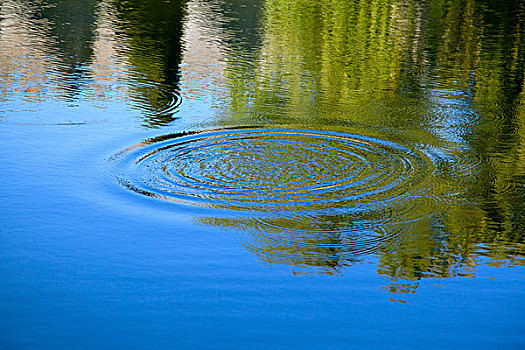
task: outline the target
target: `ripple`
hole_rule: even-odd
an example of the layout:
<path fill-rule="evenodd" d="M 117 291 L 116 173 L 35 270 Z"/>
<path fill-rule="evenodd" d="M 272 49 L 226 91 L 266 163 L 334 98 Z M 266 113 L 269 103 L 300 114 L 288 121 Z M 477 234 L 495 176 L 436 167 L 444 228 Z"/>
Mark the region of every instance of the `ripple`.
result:
<path fill-rule="evenodd" d="M 355 205 L 373 202 L 381 202 L 406 194 L 408 189 L 421 182 L 432 168 L 432 164 L 426 156 L 391 142 L 358 135 L 300 130 L 274 129 L 230 129 L 224 130 L 168 135 L 146 141 L 123 152 L 127 155 L 121 158 L 124 169 L 122 183 L 140 193 L 165 200 L 188 202 L 197 205 L 243 210 L 277 210 L 282 211 L 323 209 L 341 203 Z"/>
<path fill-rule="evenodd" d="M 173 121 L 175 119 L 175 115 L 182 102 L 182 98 L 179 92 L 174 88 L 169 86 L 157 85 L 145 83 L 134 83 L 133 88 L 135 91 L 130 94 L 130 100 L 134 106 L 139 108 L 143 112 L 144 126 L 155 127 L 166 125 Z"/>
<path fill-rule="evenodd" d="M 164 101 L 160 107 L 149 112 L 151 116 L 155 116 L 160 117 L 173 115 L 181 104 L 182 102 L 182 98 L 178 92 L 170 91 L 166 91 L 159 89 L 158 92 L 161 100 Z"/>
<path fill-rule="evenodd" d="M 103 124 L 114 120 L 114 113 L 107 112 L 107 106 L 100 102 L 108 103 L 108 98 L 117 101 L 126 101 L 131 108 L 140 110 L 144 125 L 148 127 L 156 127 L 168 124 L 173 121 L 182 101 L 180 94 L 173 87 L 135 82 L 120 85 L 96 84 L 89 85 L 84 78 L 82 92 L 82 105 L 79 97 L 73 97 L 68 95 L 66 87 L 62 87 L 56 91 L 47 91 L 48 87 L 34 83 L 28 84 L 18 83 L 0 87 L 0 95 L 6 94 L 7 90 L 20 92 L 20 98 L 3 99 L 0 109 L 0 123 L 11 125 L 52 126 L 69 126 Z M 63 113 L 55 113 L 58 108 Z"/>
<path fill-rule="evenodd" d="M 203 223 L 236 228 L 243 232 L 242 244 L 250 251 L 278 254 L 289 257 L 300 251 L 301 255 L 317 259 L 336 254 L 365 254 L 378 249 L 410 229 L 412 223 L 433 215 L 439 207 L 439 201 L 430 194 L 434 164 L 425 153 L 385 140 L 362 135 L 338 132 L 291 129 L 232 128 L 168 135 L 148 140 L 123 151 L 115 157 L 117 177 L 122 185 L 138 194 L 176 203 L 220 210 L 207 210 L 207 216 L 200 219 Z M 230 213 L 243 213 L 236 217 Z"/>

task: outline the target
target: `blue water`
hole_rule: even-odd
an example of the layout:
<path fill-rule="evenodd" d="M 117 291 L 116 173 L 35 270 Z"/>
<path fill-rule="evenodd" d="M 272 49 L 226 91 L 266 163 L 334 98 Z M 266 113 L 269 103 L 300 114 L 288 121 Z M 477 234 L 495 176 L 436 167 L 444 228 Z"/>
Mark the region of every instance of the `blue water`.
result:
<path fill-rule="evenodd" d="M 371 349 L 519 349 L 525 347 L 524 201 L 525 197 L 525 105 L 522 100 L 525 45 L 521 41 L 524 8 L 520 1 L 495 4 L 379 1 L 377 5 L 338 1 L 318 5 L 280 1 L 39 1 L 4 0 L 0 5 L 0 349 L 246 349 Z M 382 39 L 379 28 L 391 28 L 392 41 Z M 454 17 L 456 5 L 464 8 L 459 19 Z M 429 20 L 447 13 L 441 24 Z M 496 28 L 492 23 L 511 18 Z"/>

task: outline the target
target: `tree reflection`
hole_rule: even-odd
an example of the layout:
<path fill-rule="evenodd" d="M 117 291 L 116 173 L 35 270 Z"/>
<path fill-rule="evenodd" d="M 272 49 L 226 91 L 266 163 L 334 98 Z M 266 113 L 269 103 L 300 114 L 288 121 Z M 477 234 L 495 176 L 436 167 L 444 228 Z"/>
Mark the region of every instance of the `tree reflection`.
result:
<path fill-rule="evenodd" d="M 234 124 L 275 124 L 319 126 L 356 126 L 363 129 L 378 128 L 385 133 L 395 132 L 405 143 L 423 145 L 435 151 L 436 175 L 434 191 L 444 202 L 441 212 L 411 226 L 409 234 L 376 250 L 379 258 L 378 272 L 391 278 L 416 281 L 428 277 L 469 276 L 475 274 L 475 266 L 480 263 L 509 265 L 525 263 L 525 105 L 523 101 L 525 61 L 524 31 L 525 5 L 518 1 L 493 2 L 468 0 L 390 1 L 351 1 L 335 0 L 320 2 L 269 0 L 265 2 L 262 42 L 255 68 L 240 65 L 233 52 L 230 62 L 230 105 L 224 116 L 225 121 Z M 295 222 L 279 230 L 265 228 L 266 234 L 277 236 L 274 240 L 253 240 L 260 245 L 251 249 L 264 261 L 337 270 L 359 258 L 360 254 L 343 254 L 332 249 L 339 238 L 336 232 L 310 236 L 309 247 L 282 244 L 295 228 L 308 223 Z M 222 218 L 203 218 L 201 223 L 232 228 L 249 233 L 261 230 L 256 221 Z M 397 288 L 412 293 L 415 288 Z"/>
<path fill-rule="evenodd" d="M 1 8 L 0 19 L 3 25 L 0 29 L 0 35 L 3 40 L 3 49 L 0 58 L 0 67 L 2 78 L 2 86 L 8 93 L 19 90 L 25 92 L 28 100 L 33 101 L 45 100 L 44 95 L 49 96 L 57 95 L 70 101 L 78 99 L 84 87 L 89 81 L 88 66 L 93 57 L 93 43 L 95 38 L 96 0 L 42 0 L 38 1 L 34 0 L 23 1 L 19 0 L 11 0 L 0 3 Z M 10 19 L 22 23 L 18 28 L 9 24 Z"/>
<path fill-rule="evenodd" d="M 57 65 L 58 69 L 63 69 L 69 76 L 82 75 L 86 73 L 85 65 L 91 60 L 93 53 L 93 43 L 95 38 L 96 0 L 48 0 L 41 4 L 37 7 L 34 15 L 38 20 L 45 19 L 49 21 L 49 31 L 47 34 L 53 43 L 54 53 L 62 63 Z"/>
<path fill-rule="evenodd" d="M 187 0 L 174 0 L 170 1 L 158 0 L 117 0 L 114 5 L 118 19 L 118 25 L 128 38 L 129 49 L 125 54 L 131 63 L 134 74 L 134 88 L 136 92 L 136 98 L 141 102 L 141 107 L 149 112 L 146 118 L 147 125 L 152 126 L 166 125 L 175 119 L 173 106 L 178 103 L 179 94 L 180 66 L 182 55 L 182 45 L 181 40 Z"/>

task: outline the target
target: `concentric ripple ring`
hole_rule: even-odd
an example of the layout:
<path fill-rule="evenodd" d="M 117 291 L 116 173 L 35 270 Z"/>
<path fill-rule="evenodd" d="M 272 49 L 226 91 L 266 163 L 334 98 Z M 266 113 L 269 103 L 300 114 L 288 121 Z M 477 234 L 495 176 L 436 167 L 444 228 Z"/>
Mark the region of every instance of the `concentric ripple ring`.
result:
<path fill-rule="evenodd" d="M 122 152 L 121 179 L 123 184 L 139 193 L 165 200 L 177 201 L 210 207 L 218 207 L 241 210 L 312 210 L 335 206 L 360 204 L 391 199 L 404 195 L 424 180 L 432 164 L 425 155 L 391 142 L 359 135 L 320 131 L 280 129 L 254 129 L 242 128 L 169 135 L 145 141 Z"/>
<path fill-rule="evenodd" d="M 433 214 L 435 203 L 429 193 L 429 178 L 435 169 L 433 163 L 425 153 L 387 140 L 351 133 L 297 129 L 271 129 L 243 127 L 211 130 L 168 135 L 151 139 L 129 148 L 117 155 L 119 183 L 139 194 L 181 204 L 243 213 L 243 223 L 235 220 L 215 224 L 242 227 L 252 243 L 246 243 L 250 250 L 258 250 L 252 246 L 256 240 L 269 244 L 317 247 L 352 247 L 351 251 L 367 251 L 382 244 L 403 231 L 406 225 Z M 329 235 L 339 235 L 336 243 L 320 243 Z"/>

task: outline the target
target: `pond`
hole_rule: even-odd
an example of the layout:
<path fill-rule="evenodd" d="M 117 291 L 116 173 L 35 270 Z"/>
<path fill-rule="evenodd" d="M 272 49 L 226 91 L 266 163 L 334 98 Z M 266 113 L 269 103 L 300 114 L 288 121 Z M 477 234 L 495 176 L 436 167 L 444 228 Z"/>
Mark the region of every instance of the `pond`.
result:
<path fill-rule="evenodd" d="M 320 2 L 280 0 L 4 0 L 0 2 L 0 303 L 0 347 L 4 349 L 185 349 L 306 348 L 321 349 L 406 348 L 516 349 L 525 347 L 525 151 L 525 4 L 520 0 L 329 0 Z"/>

